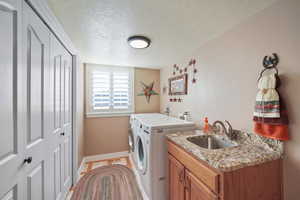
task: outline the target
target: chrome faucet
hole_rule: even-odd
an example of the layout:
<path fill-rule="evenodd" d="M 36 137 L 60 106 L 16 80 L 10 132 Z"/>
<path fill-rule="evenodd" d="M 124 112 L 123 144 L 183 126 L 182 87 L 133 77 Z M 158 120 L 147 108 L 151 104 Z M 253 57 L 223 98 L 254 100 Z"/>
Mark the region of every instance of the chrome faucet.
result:
<path fill-rule="evenodd" d="M 226 125 L 227 123 L 228 128 L 227 129 L 225 125 L 222 121 L 218 121 L 218 120 L 213 123 L 212 128 L 214 132 L 218 132 L 222 131 L 223 134 L 227 136 L 230 140 L 232 140 L 236 139 L 236 135 L 235 135 L 232 127 L 230 123 L 226 120 L 225 121 Z M 220 126 L 223 129 L 221 130 L 220 131 Z"/>
<path fill-rule="evenodd" d="M 168 107 L 166 107 L 165 114 L 169 116 L 170 114 L 170 108 Z"/>

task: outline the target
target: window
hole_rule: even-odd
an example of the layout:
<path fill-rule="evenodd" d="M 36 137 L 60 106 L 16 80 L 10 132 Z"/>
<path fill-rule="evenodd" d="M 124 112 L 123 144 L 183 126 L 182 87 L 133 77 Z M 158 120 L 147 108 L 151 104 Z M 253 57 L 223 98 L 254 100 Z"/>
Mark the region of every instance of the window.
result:
<path fill-rule="evenodd" d="M 87 116 L 100 116 L 129 114 L 133 112 L 134 108 L 133 97 L 134 68 L 121 67 L 93 65 L 87 65 L 86 71 L 87 101 L 86 107 L 87 112 Z"/>

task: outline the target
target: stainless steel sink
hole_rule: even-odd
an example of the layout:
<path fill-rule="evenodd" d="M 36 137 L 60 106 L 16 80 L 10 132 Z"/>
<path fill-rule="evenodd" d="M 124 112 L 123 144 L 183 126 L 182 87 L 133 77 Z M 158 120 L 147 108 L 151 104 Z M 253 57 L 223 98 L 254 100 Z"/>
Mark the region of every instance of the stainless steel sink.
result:
<path fill-rule="evenodd" d="M 196 136 L 188 137 L 187 140 L 192 143 L 197 145 L 200 147 L 208 149 L 220 149 L 237 146 L 239 145 L 235 143 L 224 137 L 219 136 L 215 135 L 202 135 L 200 136 Z"/>

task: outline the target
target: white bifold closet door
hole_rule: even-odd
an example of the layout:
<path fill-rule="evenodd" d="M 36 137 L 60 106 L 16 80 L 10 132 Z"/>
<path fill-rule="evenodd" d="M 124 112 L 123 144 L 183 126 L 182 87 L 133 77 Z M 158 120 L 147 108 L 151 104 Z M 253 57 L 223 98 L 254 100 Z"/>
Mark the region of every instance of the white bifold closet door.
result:
<path fill-rule="evenodd" d="M 32 162 L 26 171 L 27 181 L 28 200 L 35 200 L 52 199 L 59 200 L 64 199 L 71 186 L 72 180 L 71 176 L 72 172 L 72 140 L 71 109 L 71 79 L 72 57 L 51 32 L 27 4 L 24 4 L 24 13 L 23 17 L 24 33 L 26 39 L 24 47 L 27 66 L 27 113 L 27 125 L 30 129 L 27 128 L 28 132 L 26 150 L 27 157 L 33 157 Z"/>
<path fill-rule="evenodd" d="M 46 113 L 47 109 L 45 109 L 46 105 L 45 103 L 47 98 L 45 89 L 48 85 L 48 73 L 50 65 L 50 33 L 48 29 L 30 7 L 25 2 L 23 5 L 23 33 L 22 37 L 23 47 L 23 67 L 27 72 L 23 74 L 24 84 L 21 90 L 26 92 L 23 98 L 25 105 L 24 111 L 26 112 L 25 154 L 27 159 L 31 159 L 31 162 L 26 164 L 24 167 L 24 174 L 25 178 L 24 182 L 25 186 L 25 194 L 24 200 L 42 200 L 46 199 L 46 192 L 48 189 L 49 185 L 47 181 L 48 172 L 51 165 L 47 152 L 49 133 L 47 130 L 48 120 Z"/>
<path fill-rule="evenodd" d="M 51 53 L 50 60 L 51 72 L 50 70 L 51 78 L 51 87 L 47 88 L 50 90 L 49 112 L 51 121 L 50 132 L 50 155 L 49 153 L 52 165 L 51 178 L 51 182 L 54 183 L 53 194 L 53 199 L 60 199 L 65 196 L 71 186 L 72 180 L 71 176 L 72 172 L 72 164 L 71 160 L 72 156 L 72 140 L 71 109 L 71 81 L 72 57 L 52 34 L 51 37 Z"/>
<path fill-rule="evenodd" d="M 26 130 L 24 125 L 24 110 L 21 104 L 25 94 L 19 90 L 22 84 L 21 74 L 23 73 L 23 67 L 20 65 L 21 57 L 20 41 L 21 37 L 21 22 L 20 1 L 4 0 L 0 0 L 0 138 L 0 200 L 22 199 L 24 188 L 22 172 L 24 155 L 24 143 Z"/>
<path fill-rule="evenodd" d="M 0 0 L 0 85 L 0 125 L 1 129 L 0 152 L 0 200 L 60 200 L 64 199 L 72 183 L 72 138 L 71 107 L 71 91 L 72 57 L 54 36 L 48 28 L 30 7 L 22 0 Z"/>

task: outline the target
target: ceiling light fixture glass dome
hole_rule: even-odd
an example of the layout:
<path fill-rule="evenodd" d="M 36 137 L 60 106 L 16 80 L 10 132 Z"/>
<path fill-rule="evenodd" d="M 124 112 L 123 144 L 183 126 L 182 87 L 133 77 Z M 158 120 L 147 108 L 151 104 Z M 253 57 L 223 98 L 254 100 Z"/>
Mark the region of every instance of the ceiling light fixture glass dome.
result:
<path fill-rule="evenodd" d="M 137 35 L 133 36 L 132 36 L 128 38 L 128 42 L 131 47 L 134 48 L 138 49 L 142 49 L 146 48 L 150 46 L 151 40 L 148 38 L 144 36 L 140 36 Z"/>

